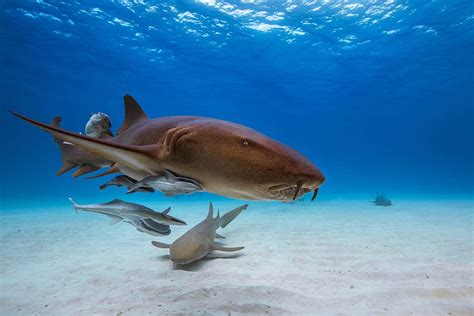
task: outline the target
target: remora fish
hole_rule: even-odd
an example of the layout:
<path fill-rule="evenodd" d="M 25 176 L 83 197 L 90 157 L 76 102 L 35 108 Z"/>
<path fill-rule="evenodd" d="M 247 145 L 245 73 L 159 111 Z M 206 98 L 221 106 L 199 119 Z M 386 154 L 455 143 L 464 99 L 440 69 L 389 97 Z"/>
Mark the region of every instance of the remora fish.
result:
<path fill-rule="evenodd" d="M 182 177 L 177 177 L 167 170 L 164 170 L 161 175 L 149 176 L 142 180 L 137 182 L 128 189 L 130 190 L 126 193 L 132 193 L 144 188 L 149 187 L 155 190 L 163 192 L 167 196 L 171 196 L 183 194 L 187 194 L 195 192 L 202 191 L 202 187 L 196 181 Z"/>
<path fill-rule="evenodd" d="M 93 138 L 68 131 L 36 121 L 16 113 L 11 112 L 16 116 L 50 133 L 56 138 L 72 143 L 105 159 L 115 162 L 113 172 L 119 171 L 138 181 L 150 176 L 159 175 L 164 170 L 168 170 L 177 175 L 197 181 L 205 191 L 233 198 L 252 200 L 269 200 L 290 201 L 314 190 L 312 201 L 316 197 L 319 188 L 326 179 L 314 164 L 298 152 L 250 128 L 238 124 L 210 118 L 189 116 L 179 116 L 150 119 L 131 96 L 126 95 L 124 99 L 125 103 L 125 119 L 116 136 L 108 139 Z"/>
<path fill-rule="evenodd" d="M 391 206 L 392 204 L 391 200 L 390 200 L 384 196 L 386 195 L 379 195 L 378 193 L 374 201 L 369 201 L 373 203 L 377 206 Z"/>
<path fill-rule="evenodd" d="M 186 225 L 185 222 L 172 216 L 168 215 L 171 207 L 160 213 L 142 205 L 127 202 L 117 199 L 112 200 L 112 201 L 100 204 L 79 205 L 71 198 L 69 198 L 76 210 L 80 210 L 102 214 L 112 218 L 111 224 L 115 224 L 123 220 L 124 221 L 129 223 L 136 227 L 138 231 L 154 235 L 170 235 L 170 229 L 169 225 Z"/>
<path fill-rule="evenodd" d="M 201 259 L 207 255 L 210 251 L 215 250 L 230 252 L 238 251 L 244 249 L 244 247 L 224 247 L 214 242 L 216 235 L 216 230 L 219 228 L 224 228 L 239 215 L 242 211 L 246 209 L 248 205 L 241 206 L 227 213 L 220 217 L 219 212 L 216 218 L 213 218 L 213 206 L 211 202 L 209 205 L 209 210 L 207 218 L 192 228 L 187 232 L 172 243 L 171 245 L 154 241 L 151 243 L 158 248 L 170 248 L 170 259 L 177 264 L 181 265 L 190 263 Z M 223 236 L 217 235 L 218 238 Z"/>
<path fill-rule="evenodd" d="M 150 187 L 136 187 L 136 181 L 129 177 L 125 175 L 120 175 L 108 181 L 99 187 L 101 191 L 109 186 L 115 186 L 119 187 L 123 186 L 127 188 L 127 190 L 130 190 L 133 186 L 134 188 L 133 192 L 129 193 L 138 192 L 154 192 L 154 189 Z"/>

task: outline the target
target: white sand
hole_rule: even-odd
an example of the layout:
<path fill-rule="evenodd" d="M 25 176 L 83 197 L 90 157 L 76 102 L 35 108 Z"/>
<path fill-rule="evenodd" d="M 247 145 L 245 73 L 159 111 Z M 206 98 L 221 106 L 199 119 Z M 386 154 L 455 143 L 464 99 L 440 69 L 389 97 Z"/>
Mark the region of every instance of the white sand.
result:
<path fill-rule="evenodd" d="M 365 314 L 465 315 L 474 314 L 473 265 L 473 203 L 468 201 L 414 202 L 401 202 L 390 208 L 374 207 L 365 202 L 331 201 L 315 205 L 251 203 L 249 209 L 225 229 L 219 231 L 227 237 L 225 244 L 231 246 L 247 246 L 242 252 L 207 259 L 186 268 L 175 268 L 168 258 L 166 250 L 150 246 L 150 240 L 172 241 L 188 228 L 175 228 L 170 237 L 156 238 L 137 232 L 127 223 L 108 226 L 108 219 L 99 215 L 83 213 L 76 215 L 70 206 L 54 210 L 3 211 L 1 216 L 0 309 L 2 315 L 50 314 L 173 315 L 299 314 L 320 315 L 344 314 L 348 315 Z M 194 224 L 207 214 L 207 203 L 168 202 L 168 204 L 155 204 L 156 208 L 173 205 L 172 214 Z M 238 206 L 239 202 L 215 203 L 222 211 Z"/>

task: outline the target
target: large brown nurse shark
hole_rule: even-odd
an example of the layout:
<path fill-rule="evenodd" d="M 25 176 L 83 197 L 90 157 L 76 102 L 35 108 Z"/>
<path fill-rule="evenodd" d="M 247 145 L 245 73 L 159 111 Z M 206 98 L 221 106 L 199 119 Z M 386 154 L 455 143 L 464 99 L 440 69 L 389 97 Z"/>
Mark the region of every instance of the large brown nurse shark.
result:
<path fill-rule="evenodd" d="M 93 138 L 39 122 L 16 113 L 11 112 L 16 116 L 50 133 L 56 138 L 76 145 L 102 158 L 115 163 L 110 172 L 120 172 L 138 181 L 167 170 L 178 176 L 193 179 L 201 185 L 202 190 L 224 196 L 248 200 L 270 200 L 289 201 L 298 198 L 304 194 L 313 191 L 313 200 L 325 178 L 314 164 L 298 152 L 250 128 L 234 123 L 211 118 L 191 116 L 178 116 L 150 119 L 131 96 L 127 95 L 123 98 L 125 102 L 125 119 L 116 136 L 106 139 Z"/>
<path fill-rule="evenodd" d="M 175 263 L 180 265 L 184 264 L 188 264 L 203 258 L 210 252 L 214 250 L 229 252 L 239 251 L 245 248 L 243 247 L 224 247 L 214 241 L 216 237 L 225 238 L 215 233 L 218 228 L 224 228 L 239 215 L 242 211 L 246 209 L 248 205 L 244 205 L 226 213 L 221 217 L 218 212 L 217 217 L 213 218 L 213 206 L 210 202 L 208 216 L 202 221 L 172 243 L 171 245 L 155 241 L 151 243 L 158 248 L 170 248 L 170 259 Z"/>

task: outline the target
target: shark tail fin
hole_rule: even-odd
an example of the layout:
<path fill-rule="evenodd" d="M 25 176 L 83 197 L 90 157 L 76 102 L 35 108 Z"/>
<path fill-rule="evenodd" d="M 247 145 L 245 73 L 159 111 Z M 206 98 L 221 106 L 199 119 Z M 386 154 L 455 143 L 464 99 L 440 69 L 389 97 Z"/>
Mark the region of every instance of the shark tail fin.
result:
<path fill-rule="evenodd" d="M 78 207 L 79 205 L 70 197 L 68 197 L 69 201 L 72 203 L 74 208 L 76 212 L 77 215 L 78 213 Z"/>
<path fill-rule="evenodd" d="M 118 128 L 117 134 L 119 135 L 129 128 L 131 126 L 143 120 L 149 119 L 148 117 L 140 106 L 133 97 L 129 95 L 125 95 L 124 98 L 125 113 L 125 117 L 124 121 L 119 129 Z"/>
<path fill-rule="evenodd" d="M 64 144 L 63 141 L 53 136 L 54 141 L 58 144 L 61 156 L 62 164 L 61 168 L 57 171 L 57 176 L 59 176 L 78 166 L 78 165 L 69 161 L 65 159 L 64 151 L 68 149 L 70 145 Z M 61 117 L 59 116 L 55 116 L 51 122 L 51 126 L 55 127 L 56 128 L 62 128 L 60 127 Z"/>
<path fill-rule="evenodd" d="M 34 120 L 14 112 L 10 112 L 14 115 L 21 119 L 26 121 L 51 134 L 56 138 L 76 145 L 85 150 L 95 154 L 105 159 L 118 163 L 131 169 L 147 173 L 151 173 L 158 168 L 156 157 L 158 145 L 145 145 L 143 146 L 118 144 L 114 142 L 90 137 L 72 132 L 46 124 Z"/>
<path fill-rule="evenodd" d="M 168 244 L 163 243 L 155 241 L 150 242 L 152 243 L 152 245 L 156 247 L 165 249 L 170 248 L 170 245 Z"/>
<path fill-rule="evenodd" d="M 247 209 L 248 205 L 249 204 L 246 204 L 228 212 L 221 217 L 220 218 L 218 223 L 221 228 L 224 228 L 234 220 L 243 210 Z"/>

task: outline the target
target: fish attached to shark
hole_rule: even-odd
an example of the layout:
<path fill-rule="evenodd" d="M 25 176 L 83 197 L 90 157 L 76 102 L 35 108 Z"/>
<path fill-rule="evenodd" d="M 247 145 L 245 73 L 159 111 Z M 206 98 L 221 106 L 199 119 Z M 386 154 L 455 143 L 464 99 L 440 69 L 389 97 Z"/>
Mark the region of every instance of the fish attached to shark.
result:
<path fill-rule="evenodd" d="M 214 219 L 213 214 L 213 206 L 210 202 L 208 216 L 201 222 L 192 228 L 176 240 L 171 244 L 162 243 L 156 241 L 152 241 L 153 245 L 159 248 L 170 249 L 170 259 L 175 263 L 179 265 L 183 265 L 191 263 L 203 258 L 210 252 L 214 250 L 229 252 L 239 251 L 245 248 L 243 247 L 225 247 L 219 244 L 214 241 L 216 237 L 224 238 L 216 233 L 217 229 L 226 227 L 231 222 L 244 210 L 248 207 L 248 205 L 244 205 L 226 213 L 221 217 L 219 213 Z"/>
<path fill-rule="evenodd" d="M 149 176 L 137 182 L 132 186 L 128 189 L 130 190 L 126 193 L 132 193 L 149 188 L 153 188 L 151 189 L 163 192 L 167 196 L 171 196 L 183 194 L 188 194 L 196 192 L 202 191 L 202 187 L 200 185 L 197 181 L 187 178 L 177 176 L 167 170 L 164 170 L 161 175 Z"/>
<path fill-rule="evenodd" d="M 72 198 L 69 198 L 75 209 L 89 212 L 93 212 L 105 215 L 112 219 L 111 225 L 123 221 L 127 222 L 135 226 L 138 231 L 156 236 L 165 235 L 169 235 L 171 231 L 170 225 L 187 225 L 184 221 L 169 215 L 170 208 L 169 208 L 162 212 L 157 212 L 145 206 L 116 199 L 106 203 L 81 205 L 76 203 Z"/>
<path fill-rule="evenodd" d="M 137 192 L 154 192 L 154 189 L 152 187 L 144 186 L 137 187 L 136 185 L 137 181 L 125 175 L 120 175 L 108 181 L 99 187 L 101 191 L 110 186 L 115 186 L 120 187 L 122 186 L 127 188 L 127 189 L 130 193 Z M 133 192 L 130 192 L 132 189 L 133 188 Z"/>
<path fill-rule="evenodd" d="M 42 123 L 13 112 L 14 115 L 53 135 L 57 139 L 71 143 L 100 158 L 114 163 L 110 170 L 102 174 L 119 172 L 139 181 L 151 176 L 161 175 L 165 169 L 177 176 L 188 179 L 201 187 L 204 191 L 228 197 L 247 200 L 267 200 L 290 201 L 312 191 L 314 200 L 325 178 L 316 166 L 304 156 L 292 149 L 254 130 L 239 124 L 211 118 L 191 116 L 178 116 L 150 119 L 131 96 L 124 96 L 125 107 L 125 119 L 116 136 L 104 139 L 90 137 L 62 129 L 58 127 Z"/>

